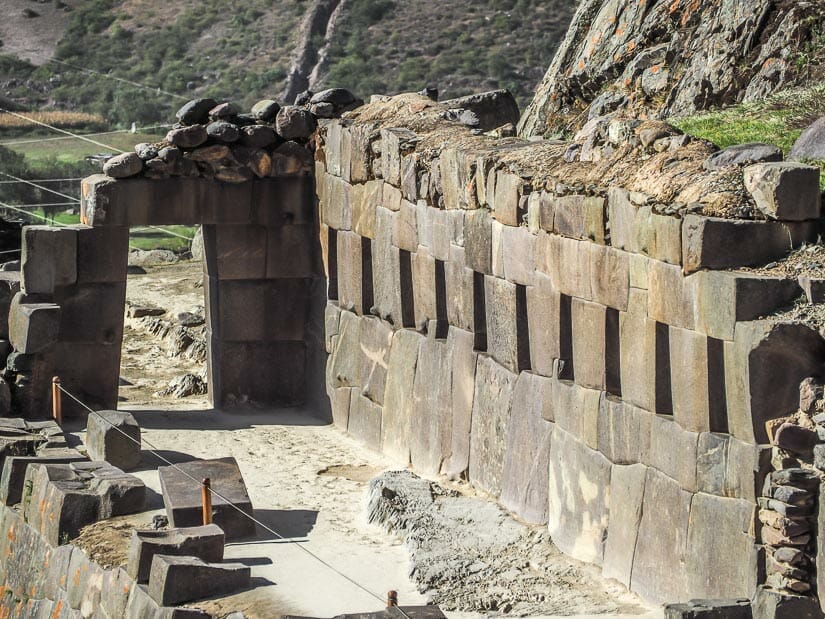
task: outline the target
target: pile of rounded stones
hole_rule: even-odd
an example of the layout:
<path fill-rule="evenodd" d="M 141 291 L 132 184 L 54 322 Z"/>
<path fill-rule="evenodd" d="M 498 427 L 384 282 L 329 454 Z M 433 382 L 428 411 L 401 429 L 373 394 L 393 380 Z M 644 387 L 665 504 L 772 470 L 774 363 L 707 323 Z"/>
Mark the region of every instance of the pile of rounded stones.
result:
<path fill-rule="evenodd" d="M 345 112 L 364 104 L 346 89 L 334 88 L 314 94 L 308 92 L 300 94 L 295 105 L 281 105 L 276 101 L 268 99 L 257 102 L 248 113 L 243 113 L 235 104 L 207 98 L 190 100 L 176 112 L 177 121 L 162 141 L 155 143 L 140 143 L 135 146 L 135 151 L 111 157 L 103 166 L 103 172 L 114 179 L 141 176 L 148 178 L 189 177 L 206 177 L 225 182 L 235 183 L 272 176 L 311 174 L 313 169 L 313 137 L 320 119 L 339 117 Z"/>

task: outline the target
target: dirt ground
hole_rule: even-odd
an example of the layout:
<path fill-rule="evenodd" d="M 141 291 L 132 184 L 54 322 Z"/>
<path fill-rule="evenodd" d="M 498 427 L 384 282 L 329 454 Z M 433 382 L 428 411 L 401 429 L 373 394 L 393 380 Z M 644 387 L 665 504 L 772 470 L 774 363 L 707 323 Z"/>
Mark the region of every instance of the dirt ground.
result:
<path fill-rule="evenodd" d="M 104 565 L 123 565 L 131 527 L 149 527 L 153 517 L 164 513 L 154 451 L 173 462 L 233 456 L 238 462 L 258 519 L 281 537 L 259 527 L 256 540 L 227 544 L 225 559 L 252 566 L 253 588 L 235 595 L 194 604 L 218 617 L 241 609 L 249 619 L 264 619 L 284 614 L 324 617 L 345 613 L 381 610 L 388 590 L 397 590 L 403 606 L 427 603 L 409 575 L 409 556 L 401 539 L 367 522 L 366 510 L 368 481 L 392 467 L 380 455 L 366 449 L 339 430 L 314 416 L 312 411 L 302 409 L 225 412 L 210 410 L 204 398 L 159 398 L 152 395 L 169 378 L 194 367 L 166 355 L 161 345 L 137 327 L 127 330 L 124 346 L 123 375 L 133 385 L 121 387 L 126 399 L 119 408 L 131 410 L 142 428 L 143 462 L 136 474 L 149 486 L 149 511 L 91 527 L 84 532 L 83 546 Z M 605 591 L 614 592 L 616 604 L 603 616 L 653 619 L 662 617 L 662 611 L 647 607 L 616 583 L 601 579 L 596 567 L 583 565 L 556 552 L 551 559 L 560 571 L 582 574 L 580 582 L 561 582 L 546 594 L 564 602 L 564 615 L 584 618 L 594 608 L 603 606 Z M 147 269 L 148 275 L 130 277 L 128 295 L 132 302 L 163 307 L 172 311 L 186 311 L 201 300 L 200 265 L 182 264 Z M 474 619 L 485 614 L 452 611 L 447 615 L 459 619 Z M 79 443 L 85 436 L 78 422 L 72 434 Z"/>

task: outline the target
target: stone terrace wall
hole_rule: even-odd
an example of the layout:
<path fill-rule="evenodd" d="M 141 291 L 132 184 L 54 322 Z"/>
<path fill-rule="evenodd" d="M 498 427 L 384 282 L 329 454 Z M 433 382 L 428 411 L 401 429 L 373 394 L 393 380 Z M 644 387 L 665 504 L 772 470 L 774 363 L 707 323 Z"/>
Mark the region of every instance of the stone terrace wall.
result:
<path fill-rule="evenodd" d="M 775 260 L 818 233 L 815 221 L 738 220 L 715 216 L 755 203 L 743 188 L 741 167 L 713 174 L 701 168 L 712 147 L 677 135 L 660 124 L 617 124 L 613 146 L 587 163 L 573 162 L 568 144 L 499 138 L 449 122 L 443 106 L 412 95 L 378 101 L 322 126 L 315 173 L 321 211 L 321 238 L 329 279 L 326 316 L 327 386 L 336 424 L 367 445 L 423 473 L 464 477 L 527 521 L 547 524 L 556 544 L 571 556 L 601 565 L 603 572 L 653 601 L 675 601 L 698 597 L 752 597 L 764 577 L 757 504 L 772 457 L 764 422 L 798 410 L 800 381 L 821 371 L 825 342 L 808 326 L 759 319 L 802 293 L 796 282 L 725 269 Z"/>

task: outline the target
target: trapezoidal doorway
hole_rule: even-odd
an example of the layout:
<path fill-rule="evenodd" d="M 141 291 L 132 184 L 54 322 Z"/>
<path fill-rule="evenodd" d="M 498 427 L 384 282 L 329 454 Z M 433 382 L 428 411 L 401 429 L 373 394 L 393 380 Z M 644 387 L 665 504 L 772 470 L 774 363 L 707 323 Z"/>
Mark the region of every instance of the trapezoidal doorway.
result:
<path fill-rule="evenodd" d="M 63 228 L 31 226 L 24 229 L 21 289 L 10 307 L 10 338 L 16 354 L 26 357 L 15 383 L 25 416 L 36 417 L 47 415 L 51 378 L 58 375 L 67 389 L 94 408 L 116 408 L 123 332 L 129 227 L 151 225 L 202 225 L 204 244 L 204 297 L 208 349 L 207 360 L 210 401 L 217 409 L 247 402 L 272 407 L 295 406 L 307 401 L 310 389 L 323 382 L 321 377 L 310 377 L 324 348 L 321 342 L 325 286 L 319 241 L 314 179 L 310 176 L 259 179 L 233 185 L 203 178 L 139 179 L 117 180 L 98 175 L 83 180 L 82 225 Z"/>

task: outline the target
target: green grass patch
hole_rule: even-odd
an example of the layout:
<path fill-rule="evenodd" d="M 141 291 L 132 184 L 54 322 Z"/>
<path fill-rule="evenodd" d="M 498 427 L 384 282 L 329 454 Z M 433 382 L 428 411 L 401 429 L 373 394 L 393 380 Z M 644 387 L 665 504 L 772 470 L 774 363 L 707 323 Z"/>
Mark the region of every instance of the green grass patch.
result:
<path fill-rule="evenodd" d="M 130 232 L 130 248 L 143 250 L 166 249 L 178 252 L 189 250 L 191 241 L 181 237 L 193 238 L 197 230 L 196 227 L 173 225 L 167 226 L 133 228 Z M 181 236 L 175 236 L 167 232 L 171 232 Z"/>
<path fill-rule="evenodd" d="M 809 88 L 793 89 L 774 94 L 763 101 L 742 104 L 691 116 L 669 118 L 668 122 L 686 133 L 712 142 L 721 148 L 733 145 L 754 142 L 764 142 L 779 146 L 786 155 L 805 127 L 825 113 L 825 82 Z M 825 190 L 825 162 L 811 162 L 821 168 L 820 186 Z"/>

